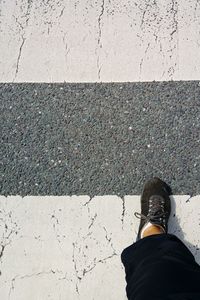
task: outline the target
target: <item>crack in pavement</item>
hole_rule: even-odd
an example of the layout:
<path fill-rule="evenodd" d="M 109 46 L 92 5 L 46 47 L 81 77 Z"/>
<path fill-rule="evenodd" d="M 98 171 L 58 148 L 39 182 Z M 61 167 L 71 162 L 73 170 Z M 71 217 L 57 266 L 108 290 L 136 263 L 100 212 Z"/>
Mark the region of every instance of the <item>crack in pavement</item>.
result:
<path fill-rule="evenodd" d="M 112 242 L 110 241 L 112 240 L 111 237 L 108 237 L 108 233 L 105 227 L 103 227 L 104 230 L 106 234 L 105 237 L 108 242 L 113 250 L 113 255 L 114 253 L 117 254 Z"/>
<path fill-rule="evenodd" d="M 20 30 L 21 31 L 22 31 L 21 37 L 22 41 L 20 45 L 20 46 L 17 58 L 15 74 L 14 75 L 13 82 L 15 81 L 19 71 L 20 59 L 21 59 L 22 51 L 23 48 L 26 40 L 25 35 L 25 30 L 28 26 L 29 21 L 30 17 L 30 13 L 33 5 L 33 1 L 32 0 L 28 0 L 27 3 L 27 8 L 24 14 L 21 15 L 22 20 L 25 16 L 25 23 L 24 27 L 20 21 L 19 23 L 18 16 L 17 18 L 14 14 L 13 16 L 17 25 L 19 26 Z M 21 4 L 20 6 L 20 9 L 22 12 L 24 7 Z"/>
<path fill-rule="evenodd" d="M 124 222 L 125 210 L 126 209 L 125 204 L 125 200 L 124 196 L 121 197 L 122 201 L 122 215 L 121 215 L 122 229 L 123 229 Z"/>
<path fill-rule="evenodd" d="M 6 247 L 12 243 L 12 237 L 17 235 L 20 229 L 16 222 L 13 221 L 12 216 L 12 211 L 6 213 L 4 209 L 1 209 L 0 212 L 0 227 L 3 228 L 2 233 L 0 245 L 1 246 L 0 257 L 1 264 L 2 264 L 2 260 Z M 2 274 L 1 272 L 0 274 Z"/>
<path fill-rule="evenodd" d="M 76 290 L 77 294 L 79 294 L 79 290 L 78 285 L 82 278 L 77 274 L 79 274 L 78 269 L 76 264 L 75 255 L 75 244 L 74 242 L 72 243 L 73 247 L 72 259 L 74 266 L 75 274 L 77 279 L 76 286 Z"/>
<path fill-rule="evenodd" d="M 142 58 L 140 62 L 140 77 L 141 79 L 142 72 L 142 68 L 144 60 L 148 51 L 150 46 L 150 42 L 149 42 L 145 50 L 144 56 Z"/>
<path fill-rule="evenodd" d="M 88 225 L 88 230 L 92 227 L 97 217 L 97 213 L 95 213 L 94 217 L 91 217 L 91 222 L 89 226 Z"/>
<path fill-rule="evenodd" d="M 21 30 L 22 32 L 21 36 L 22 42 L 21 42 L 17 58 L 15 74 L 14 75 L 13 82 L 15 81 L 19 71 L 19 66 L 22 53 L 22 50 L 26 40 L 25 35 L 25 29 L 28 25 L 29 20 L 30 16 L 30 10 L 31 8 L 28 2 L 28 6 L 26 14 L 23 16 L 26 16 L 27 17 L 25 21 L 25 27 L 20 23 L 17 17 L 13 15 L 13 16 L 15 20 L 15 21 Z"/>
<path fill-rule="evenodd" d="M 93 270 L 99 263 L 103 263 L 109 259 L 110 259 L 117 255 L 115 251 L 110 255 L 102 259 L 97 260 L 96 256 L 93 261 L 90 265 L 85 267 L 81 270 L 78 270 L 77 264 L 76 262 L 75 255 L 76 243 L 73 242 L 72 244 L 73 246 L 73 252 L 72 259 L 74 266 L 74 268 L 77 280 L 76 285 L 76 291 L 79 295 L 79 290 L 78 285 L 85 276 L 85 275 Z M 81 276 L 80 274 L 81 272 Z M 80 248 L 79 249 L 80 251 Z"/>
<path fill-rule="evenodd" d="M 20 46 L 18 55 L 17 60 L 16 68 L 14 77 L 13 82 L 15 81 L 19 70 L 19 65 L 21 57 L 22 51 L 22 49 L 24 45 L 26 38 L 25 40 L 24 36 L 20 36 L 22 37 L 22 42 Z"/>
<path fill-rule="evenodd" d="M 68 60 L 68 55 L 70 52 L 70 47 L 68 46 L 68 42 L 66 36 L 67 38 L 67 32 L 65 32 L 63 37 L 63 41 L 65 54 L 65 60 L 66 66 L 67 68 Z"/>
<path fill-rule="evenodd" d="M 11 296 L 11 295 L 13 292 L 15 288 L 15 284 L 16 280 L 23 280 L 23 279 L 35 277 L 40 276 L 52 274 L 54 274 L 54 275 L 58 273 L 60 274 L 62 273 L 63 275 L 63 272 L 59 270 L 55 270 L 55 271 L 52 269 L 48 271 L 42 271 L 35 273 L 24 275 L 17 275 L 13 278 L 12 278 L 11 282 L 11 286 L 9 292 L 9 300 Z"/>
<path fill-rule="evenodd" d="M 99 31 L 98 38 L 98 44 L 101 48 L 102 47 L 101 43 L 102 27 L 101 28 L 102 17 L 104 13 L 105 7 L 104 8 L 105 4 L 105 0 L 102 0 L 101 9 L 98 19 L 98 27 Z"/>
<path fill-rule="evenodd" d="M 171 33 L 170 32 L 171 38 L 172 40 L 173 38 L 173 36 L 176 32 L 178 35 L 178 22 L 177 18 L 178 12 L 178 2 L 176 0 L 172 0 L 172 5 L 171 9 L 173 18 L 173 29 Z"/>
<path fill-rule="evenodd" d="M 102 19 L 105 9 L 105 0 L 102 0 L 101 6 L 101 10 L 98 18 L 98 38 L 97 43 L 98 41 L 98 47 L 99 49 L 102 48 L 101 38 L 102 36 Z M 100 58 L 98 53 L 97 59 L 97 63 L 98 77 L 99 81 L 101 77 L 101 70 L 102 66 L 100 66 Z"/>

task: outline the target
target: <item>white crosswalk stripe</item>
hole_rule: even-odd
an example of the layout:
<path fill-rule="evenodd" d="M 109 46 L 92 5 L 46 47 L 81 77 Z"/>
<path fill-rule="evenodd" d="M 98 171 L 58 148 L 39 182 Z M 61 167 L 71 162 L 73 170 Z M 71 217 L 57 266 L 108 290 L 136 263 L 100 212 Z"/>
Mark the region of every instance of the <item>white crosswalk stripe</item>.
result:
<path fill-rule="evenodd" d="M 195 1 L 142 1 L 138 0 L 133 2 L 126 0 L 119 1 L 115 0 L 105 0 L 94 2 L 90 0 L 74 1 L 61 0 L 57 2 L 53 1 L 1 1 L 0 6 L 1 13 L 0 50 L 0 82 L 100 82 L 144 81 L 187 80 L 200 80 L 200 1 Z"/>
<path fill-rule="evenodd" d="M 186 1 L 161 0 L 155 1 L 103 0 L 95 2 L 90 0 L 29 1 L 20 0 L 16 1 L 0 1 L 0 83 L 38 82 L 42 83 L 73 82 L 77 83 L 86 82 L 128 82 L 200 80 L 200 0 Z M 48 300 L 103 300 L 126 299 L 124 270 L 120 260 L 121 251 L 135 240 L 140 221 L 133 216 L 134 211 L 140 211 L 140 195 L 128 195 L 123 198 L 114 195 L 90 197 L 86 196 L 25 196 L 8 196 L 0 195 L 0 298 L 4 300 L 33 300 L 37 299 Z M 200 196 L 176 195 L 171 197 L 172 209 L 169 224 L 169 232 L 181 238 L 195 256 L 197 262 L 200 263 L 199 235 L 200 229 Z M 199 121 L 196 108 L 193 126 Z M 19 177 L 18 184 L 26 184 Z M 53 112 L 47 110 L 49 116 L 54 116 Z M 11 116 L 13 108 L 11 104 L 9 108 Z M 14 136 L 22 129 L 16 129 Z M 13 164 L 10 169 L 15 172 Z M 36 89 L 33 96 L 37 97 Z M 43 116 L 40 109 L 38 114 Z M 15 126 L 21 122 L 17 120 Z M 195 168 L 199 164 L 195 161 Z M 131 124 L 128 128 L 133 129 Z M 195 159 L 199 158 L 197 153 Z"/>
<path fill-rule="evenodd" d="M 122 198 L 115 196 L 104 196 L 91 198 L 87 196 L 57 197 L 53 196 L 37 197 L 29 196 L 22 198 L 18 196 L 0 197 L 0 205 L 1 209 L 0 222 L 1 228 L 0 232 L 1 246 L 1 288 L 0 293 L 1 299 L 15 299 L 26 300 L 28 295 L 30 300 L 41 299 L 48 299 L 49 294 L 51 299 L 93 299 L 97 300 L 108 299 L 126 299 L 125 292 L 125 282 L 123 266 L 120 261 L 120 255 L 123 249 L 135 240 L 139 221 L 134 215 L 134 211 L 140 211 L 140 196 L 128 196 Z M 171 197 L 172 209 L 169 224 L 169 232 L 175 234 L 182 239 L 196 257 L 196 261 L 200 263 L 200 251 L 198 247 L 200 226 L 199 202 L 200 196 L 191 197 L 187 195 L 177 196 Z"/>

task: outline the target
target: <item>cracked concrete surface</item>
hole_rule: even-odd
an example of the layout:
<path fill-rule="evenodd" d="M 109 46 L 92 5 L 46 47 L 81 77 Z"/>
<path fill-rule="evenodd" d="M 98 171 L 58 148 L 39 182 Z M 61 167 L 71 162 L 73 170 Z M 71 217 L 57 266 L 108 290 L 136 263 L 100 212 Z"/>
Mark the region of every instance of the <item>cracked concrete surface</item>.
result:
<path fill-rule="evenodd" d="M 85 299 L 89 300 L 116 299 L 126 299 L 125 290 L 125 276 L 123 267 L 120 260 L 121 251 L 135 240 L 139 223 L 138 219 L 134 217 L 134 211 L 140 211 L 140 196 L 130 196 L 122 198 L 115 196 L 97 196 L 93 198 L 86 196 L 46 196 L 42 197 L 28 196 L 23 198 L 19 196 L 0 197 L 0 294 L 0 298 L 5 300 L 66 299 L 72 300 Z M 171 197 L 172 209 L 169 224 L 169 232 L 173 233 L 183 240 L 195 256 L 196 261 L 200 263 L 199 235 L 200 229 L 200 196 L 194 196 L 184 195 Z"/>
<path fill-rule="evenodd" d="M 0 82 L 71 82 L 150 81 L 156 80 L 160 81 L 175 80 L 198 80 L 200 76 L 200 0 L 179 1 L 171 0 L 162 1 L 158 0 L 137 0 L 133 2 L 129 0 L 116 1 L 102 0 L 95 3 L 90 0 L 76 0 L 70 1 L 64 0 L 28 1 L 21 0 L 17 1 L 0 1 Z"/>

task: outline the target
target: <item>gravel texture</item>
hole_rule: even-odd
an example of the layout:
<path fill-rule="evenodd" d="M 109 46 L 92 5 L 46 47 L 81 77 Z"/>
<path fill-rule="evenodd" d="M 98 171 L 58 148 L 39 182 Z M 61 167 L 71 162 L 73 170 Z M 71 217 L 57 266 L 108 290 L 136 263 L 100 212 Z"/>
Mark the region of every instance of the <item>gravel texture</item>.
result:
<path fill-rule="evenodd" d="M 200 86 L 199 82 L 162 82 L 140 83 L 35 83 L 0 83 L 1 137 L 1 182 L 0 194 L 5 195 L 87 195 L 91 196 L 98 195 L 114 194 L 121 195 L 140 194 L 145 180 L 153 176 L 158 176 L 170 184 L 174 194 L 187 194 L 194 195 L 200 193 Z"/>

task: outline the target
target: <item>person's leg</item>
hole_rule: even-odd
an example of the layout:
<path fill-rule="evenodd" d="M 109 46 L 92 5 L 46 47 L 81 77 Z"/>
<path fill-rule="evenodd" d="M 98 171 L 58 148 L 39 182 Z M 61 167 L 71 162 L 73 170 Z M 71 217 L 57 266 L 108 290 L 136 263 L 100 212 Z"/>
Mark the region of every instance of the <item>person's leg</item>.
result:
<path fill-rule="evenodd" d="M 128 300 L 151 300 L 155 299 L 184 300 L 189 299 L 196 300 L 200 300 L 200 267 L 195 261 L 194 257 L 185 245 L 175 236 L 171 234 L 167 234 L 168 228 L 168 221 L 171 209 L 170 200 L 169 196 L 171 191 L 167 184 L 162 181 L 158 178 L 154 178 L 146 183 L 141 197 L 141 214 L 137 213 L 134 215 L 141 218 L 136 243 L 134 243 L 123 251 L 121 257 L 122 262 L 125 268 L 127 285 L 126 289 Z"/>
<path fill-rule="evenodd" d="M 149 300 L 160 299 L 183 300 L 187 299 L 196 300 L 200 300 L 200 266 L 195 261 L 194 257 L 188 249 L 176 236 L 169 234 L 155 234 L 141 239 L 135 243 L 123 250 L 121 257 L 122 262 L 125 268 L 127 286 L 126 287 L 127 296 L 129 300 Z M 187 294 L 189 298 L 185 298 Z"/>

